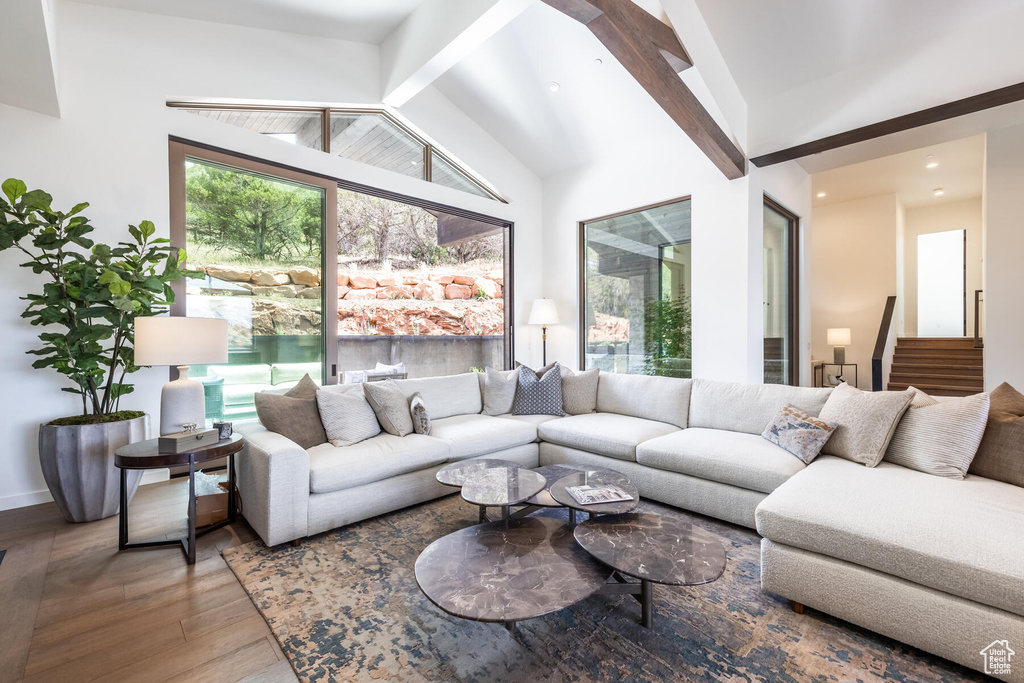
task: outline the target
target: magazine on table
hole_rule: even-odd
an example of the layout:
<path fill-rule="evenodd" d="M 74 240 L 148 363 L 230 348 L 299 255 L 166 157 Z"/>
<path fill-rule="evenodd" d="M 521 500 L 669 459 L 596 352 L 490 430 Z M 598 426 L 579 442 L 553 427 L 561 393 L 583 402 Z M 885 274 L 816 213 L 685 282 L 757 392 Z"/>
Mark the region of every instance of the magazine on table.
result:
<path fill-rule="evenodd" d="M 634 498 L 621 488 L 614 485 L 602 485 L 598 486 L 582 485 L 576 486 L 566 487 L 566 491 L 580 504 L 585 505 L 618 502 L 632 500 Z"/>

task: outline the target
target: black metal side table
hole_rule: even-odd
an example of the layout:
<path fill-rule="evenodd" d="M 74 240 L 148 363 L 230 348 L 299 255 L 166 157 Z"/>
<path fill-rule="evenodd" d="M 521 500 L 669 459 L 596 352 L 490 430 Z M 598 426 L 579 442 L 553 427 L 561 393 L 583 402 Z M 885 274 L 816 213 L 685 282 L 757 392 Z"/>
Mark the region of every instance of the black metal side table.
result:
<path fill-rule="evenodd" d="M 858 365 L 854 363 L 844 363 L 840 364 L 823 362 L 813 367 L 814 373 L 813 379 L 815 387 L 827 387 L 834 386 L 826 383 L 826 378 L 828 374 L 825 368 L 832 367 L 839 368 L 839 376 L 844 376 L 846 368 L 853 368 L 853 382 L 846 381 L 851 387 L 858 387 Z"/>
<path fill-rule="evenodd" d="M 183 453 L 171 454 L 160 453 L 158 449 L 158 439 L 151 439 L 127 445 L 115 451 L 115 466 L 120 469 L 120 495 L 119 550 L 176 545 L 180 544 L 189 564 L 194 564 L 196 557 L 196 538 L 231 523 L 236 520 L 234 455 L 243 447 L 243 436 L 236 434 L 227 439 Z M 128 531 L 127 470 L 159 469 L 179 466 L 189 466 L 188 535 L 184 538 L 142 542 L 128 542 Z M 228 516 L 226 520 L 204 527 L 197 532 L 195 523 L 196 512 L 195 474 L 197 465 L 219 459 L 228 456 Z"/>

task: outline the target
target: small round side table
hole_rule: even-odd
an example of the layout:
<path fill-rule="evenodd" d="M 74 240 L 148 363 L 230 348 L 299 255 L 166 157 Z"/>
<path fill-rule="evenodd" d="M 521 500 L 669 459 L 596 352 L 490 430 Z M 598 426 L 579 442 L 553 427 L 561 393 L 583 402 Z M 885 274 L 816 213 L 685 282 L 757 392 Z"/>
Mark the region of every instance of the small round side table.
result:
<path fill-rule="evenodd" d="M 236 515 L 234 455 L 243 448 L 243 436 L 236 434 L 213 444 L 196 448 L 191 451 L 173 454 L 159 453 L 157 438 L 130 444 L 116 450 L 114 463 L 120 470 L 119 550 L 175 545 L 180 545 L 190 566 L 196 562 L 196 538 L 235 521 Z M 159 469 L 179 466 L 189 466 L 188 535 L 184 538 L 142 542 L 128 542 L 128 529 L 127 470 Z M 228 516 L 226 520 L 204 527 L 197 533 L 195 522 L 196 512 L 195 474 L 197 465 L 219 459 L 228 456 Z"/>

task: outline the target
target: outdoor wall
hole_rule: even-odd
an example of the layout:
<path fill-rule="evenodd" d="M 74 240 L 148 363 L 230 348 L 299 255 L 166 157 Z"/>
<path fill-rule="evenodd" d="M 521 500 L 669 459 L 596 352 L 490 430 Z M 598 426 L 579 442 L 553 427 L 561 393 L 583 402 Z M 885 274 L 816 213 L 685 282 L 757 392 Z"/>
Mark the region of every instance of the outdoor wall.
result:
<path fill-rule="evenodd" d="M 1007 381 L 1019 390 L 1024 390 L 1024 360 L 1022 354 L 1024 335 L 1024 270 L 1021 265 L 1024 254 L 1024 227 L 1021 210 L 1021 190 L 1024 186 L 1024 125 L 988 132 L 986 140 L 984 207 L 985 233 L 984 239 L 985 341 L 985 389 L 990 390 Z"/>
<path fill-rule="evenodd" d="M 904 335 L 911 337 L 918 335 L 917 314 L 918 273 L 917 264 L 917 235 L 964 229 L 967 233 L 967 278 L 966 282 L 967 302 L 967 336 L 974 335 L 974 291 L 982 288 L 982 197 L 943 203 L 932 206 L 907 208 L 905 212 L 903 266 Z M 953 278 L 959 274 L 950 274 Z"/>
<path fill-rule="evenodd" d="M 826 329 L 831 328 L 851 328 L 852 342 L 846 351 L 847 362 L 858 364 L 858 386 L 868 391 L 871 387 L 871 357 L 887 296 L 897 294 L 897 231 L 901 208 L 896 194 L 888 194 L 815 208 L 813 212 L 813 241 L 811 245 L 810 283 L 811 349 L 813 358 L 831 362 L 834 350 L 826 344 Z M 845 375 L 852 382 L 851 372 Z"/>
<path fill-rule="evenodd" d="M 114 243 L 124 235 L 129 221 L 154 220 L 160 235 L 168 235 L 169 209 L 167 141 L 173 135 L 326 174 L 515 221 L 517 278 L 516 333 L 520 355 L 529 356 L 537 347 L 524 324 L 528 302 L 540 292 L 539 273 L 531 274 L 531 264 L 539 263 L 541 183 L 529 170 L 437 92 L 429 88 L 399 112 L 468 167 L 494 184 L 511 203 L 504 204 L 293 145 L 165 107 L 166 100 L 194 99 L 336 104 L 379 103 L 378 47 L 219 24 L 199 22 L 61 1 L 57 7 L 62 115 L 60 119 L 0 104 L 0 179 L 15 176 L 54 195 L 55 206 L 67 208 L 82 200 L 92 203 L 86 213 L 97 227 L 96 239 Z M 0 400 L 6 426 L 0 434 L 0 510 L 49 500 L 35 453 L 38 424 L 79 411 L 75 396 L 59 391 L 65 385 L 53 371 L 33 369 L 26 351 L 38 345 L 37 332 L 19 317 L 25 303 L 17 297 L 40 288 L 43 280 L 16 266 L 24 260 L 12 251 L 0 254 L 0 318 L 6 340 L 0 352 L 0 379 L 9 389 Z M 158 414 L 160 388 L 169 375 L 165 369 L 153 368 L 134 375 L 136 391 L 123 406 Z"/>

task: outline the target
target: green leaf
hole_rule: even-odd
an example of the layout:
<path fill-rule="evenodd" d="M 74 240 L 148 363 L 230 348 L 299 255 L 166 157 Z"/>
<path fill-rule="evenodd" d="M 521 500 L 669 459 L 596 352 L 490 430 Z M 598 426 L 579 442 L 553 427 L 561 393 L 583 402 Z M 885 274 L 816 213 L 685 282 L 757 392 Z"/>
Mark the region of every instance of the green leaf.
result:
<path fill-rule="evenodd" d="M 147 238 L 155 234 L 156 229 L 154 224 L 151 221 L 145 220 L 139 224 L 139 228 L 141 231 L 143 236 Z"/>
<path fill-rule="evenodd" d="M 89 202 L 83 202 L 74 206 L 67 214 L 68 217 L 73 216 L 79 213 L 89 206 Z"/>
<path fill-rule="evenodd" d="M 23 181 L 14 178 L 10 178 L 3 182 L 2 186 L 2 191 L 8 198 L 12 204 L 20 197 L 26 193 L 27 187 Z"/>
<path fill-rule="evenodd" d="M 21 197 L 22 204 L 25 208 L 30 210 L 50 213 L 50 206 L 52 202 L 52 196 L 41 190 L 34 190 L 24 193 Z"/>

